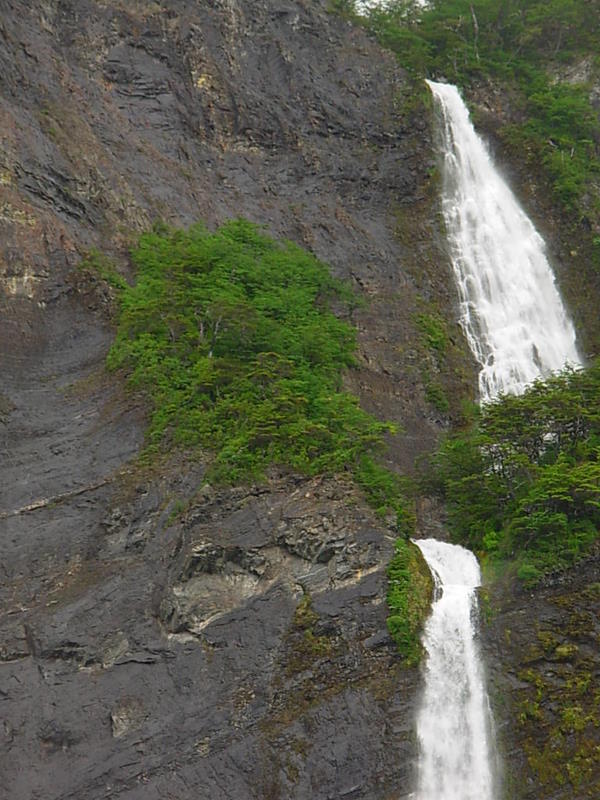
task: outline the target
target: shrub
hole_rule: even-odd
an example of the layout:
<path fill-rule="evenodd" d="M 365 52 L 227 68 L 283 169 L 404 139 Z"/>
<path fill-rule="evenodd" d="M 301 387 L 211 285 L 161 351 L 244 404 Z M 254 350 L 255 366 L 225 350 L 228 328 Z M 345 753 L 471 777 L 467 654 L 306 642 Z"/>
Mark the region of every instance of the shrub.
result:
<path fill-rule="evenodd" d="M 326 266 L 291 242 L 277 243 L 248 221 L 229 222 L 213 234 L 200 225 L 185 231 L 161 228 L 143 235 L 132 255 L 137 272 L 136 284 L 122 289 L 117 337 L 108 357 L 109 367 L 126 369 L 130 384 L 147 392 L 152 406 L 149 434 L 149 448 L 198 445 L 214 453 L 213 478 L 230 481 L 261 475 L 269 464 L 286 465 L 309 474 L 354 469 L 361 459 L 381 446 L 383 433 L 394 427 L 378 421 L 361 409 L 356 398 L 341 390 L 341 370 L 352 365 L 356 331 L 328 309 L 333 300 L 346 308 L 353 300 L 349 291 L 330 276 Z"/>
<path fill-rule="evenodd" d="M 436 478 L 430 485 L 437 486 L 447 503 L 451 528 L 457 540 L 497 558 L 518 559 L 520 577 L 529 582 L 549 571 L 571 565 L 597 541 L 600 521 L 600 361 L 585 370 L 568 369 L 544 381 L 538 380 L 522 396 L 505 396 L 482 408 L 468 429 L 449 436 L 434 459 Z"/>
<path fill-rule="evenodd" d="M 213 233 L 200 224 L 185 231 L 159 226 L 142 236 L 131 256 L 138 276 L 133 286 L 120 282 L 117 336 L 108 356 L 109 368 L 125 370 L 130 385 L 144 392 L 150 401 L 150 419 L 146 455 L 150 457 L 165 449 L 197 446 L 213 454 L 210 479 L 229 483 L 262 477 L 268 465 L 286 466 L 306 474 L 350 472 L 379 516 L 393 515 L 398 532 L 406 538 L 414 531 L 414 518 L 401 478 L 376 461 L 386 432 L 394 432 L 394 426 L 380 422 L 360 408 L 356 398 L 342 390 L 342 371 L 354 365 L 355 329 L 330 311 L 334 301 L 342 313 L 356 301 L 348 289 L 330 276 L 327 267 L 295 244 L 271 240 L 259 227 L 239 219 L 226 224 Z M 405 657 L 412 662 L 418 657 L 418 629 L 428 603 L 425 578 L 417 549 L 402 539 L 396 544 L 396 556 L 390 567 L 390 628 Z M 299 607 L 297 624 L 310 617 L 310 604 Z M 106 270 L 103 259 L 95 261 Z"/>

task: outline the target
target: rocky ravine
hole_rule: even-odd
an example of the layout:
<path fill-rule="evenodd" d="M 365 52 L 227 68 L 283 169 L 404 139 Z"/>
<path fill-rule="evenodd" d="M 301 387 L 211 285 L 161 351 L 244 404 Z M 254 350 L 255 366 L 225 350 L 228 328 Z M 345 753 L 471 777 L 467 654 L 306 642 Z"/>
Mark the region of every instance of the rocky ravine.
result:
<path fill-rule="evenodd" d="M 403 669 L 385 630 L 385 566 L 391 554 L 393 532 L 376 520 L 351 485 L 275 473 L 264 486 L 201 492 L 202 466 L 175 455 L 157 477 L 131 466 L 143 439 L 143 407 L 102 370 L 111 335 L 104 288 L 82 280 L 74 267 L 91 245 L 112 252 L 122 265 L 131 235 L 159 217 L 180 225 L 202 217 L 210 225 L 241 214 L 310 248 L 362 291 L 368 302 L 358 313 L 360 366 L 347 380 L 370 410 L 401 423 L 406 433 L 391 442 L 390 462 L 404 469 L 432 442 L 445 420 L 425 399 L 425 383 L 442 368 L 422 346 L 413 319 L 435 299 L 451 310 L 453 294 L 432 219 L 428 175 L 433 164 L 425 118 L 409 121 L 402 109 L 403 74 L 365 35 L 325 11 L 326 3 L 217 0 L 156 3 L 46 0 L 32 3 L 0 1 L 0 256 L 1 460 L 0 786 L 10 800 L 85 798 L 399 798 L 409 791 L 414 748 L 412 721 L 417 672 Z"/>

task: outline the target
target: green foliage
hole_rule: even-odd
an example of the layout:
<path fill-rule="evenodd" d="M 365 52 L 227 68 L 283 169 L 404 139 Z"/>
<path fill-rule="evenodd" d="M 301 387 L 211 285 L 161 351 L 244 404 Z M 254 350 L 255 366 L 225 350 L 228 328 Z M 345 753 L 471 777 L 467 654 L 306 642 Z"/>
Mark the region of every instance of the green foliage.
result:
<path fill-rule="evenodd" d="M 411 0 L 396 0 L 378 6 L 369 12 L 364 23 L 378 36 L 383 45 L 394 51 L 403 65 L 416 77 L 442 77 L 463 86 L 490 77 L 504 85 L 521 107 L 522 122 L 507 127 L 499 133 L 534 165 L 542 167 L 558 201 L 565 210 L 577 216 L 590 212 L 587 193 L 600 172 L 600 154 L 597 132 L 597 116 L 591 104 L 587 87 L 556 79 L 564 68 L 600 51 L 600 6 L 586 0 L 432 0 L 424 6 Z"/>
<path fill-rule="evenodd" d="M 394 515 L 397 530 L 406 538 L 414 531 L 414 514 L 406 498 L 406 487 L 400 477 L 377 463 L 375 457 L 392 425 L 380 422 L 361 409 L 356 398 L 342 391 L 341 372 L 354 364 L 355 330 L 329 310 L 332 303 L 346 309 L 355 301 L 349 290 L 332 278 L 324 264 L 290 242 L 276 242 L 247 221 L 236 220 L 211 233 L 199 224 L 184 232 L 161 226 L 142 236 L 132 256 L 138 274 L 135 285 L 120 284 L 118 331 L 108 357 L 109 368 L 126 370 L 130 385 L 145 392 L 151 403 L 147 454 L 164 448 L 199 446 L 214 454 L 210 479 L 231 482 L 260 477 L 270 464 L 284 465 L 308 474 L 349 471 L 379 515 Z M 429 603 L 422 590 L 424 578 L 412 545 L 399 540 L 390 585 L 391 630 L 407 659 L 414 660 L 418 651 L 418 624 Z M 315 616 L 308 596 L 298 607 L 294 623 L 305 632 L 301 646 L 312 654 L 329 652 L 330 643 L 312 633 Z M 400 574 L 399 553 L 411 553 Z M 437 327 L 429 332 L 438 347 Z"/>
<path fill-rule="evenodd" d="M 438 411 L 443 414 L 447 414 L 450 409 L 450 403 L 443 384 L 435 373 L 440 373 L 446 364 L 448 352 L 450 348 L 446 322 L 440 315 L 434 312 L 427 313 L 423 312 L 415 316 L 416 327 L 420 334 L 420 344 L 428 359 L 421 361 L 421 373 L 424 385 L 426 400 Z M 427 360 L 435 367 L 433 376 L 427 366 Z"/>
<path fill-rule="evenodd" d="M 430 573 L 417 547 L 410 542 L 399 538 L 395 545 L 395 554 L 388 568 L 388 586 L 387 601 L 390 613 L 387 619 L 388 629 L 405 661 L 409 665 L 417 664 L 421 656 L 421 647 L 419 636 L 424 620 L 430 609 L 432 590 L 432 581 Z"/>
<path fill-rule="evenodd" d="M 286 666 L 286 674 L 290 676 L 311 668 L 316 660 L 326 657 L 331 658 L 334 654 L 336 647 L 335 641 L 327 636 L 316 634 L 315 629 L 319 621 L 319 616 L 313 608 L 311 594 L 305 593 L 300 600 L 294 614 L 292 630 L 290 632 L 290 643 L 292 654 Z"/>
<path fill-rule="evenodd" d="M 357 17 L 356 0 L 329 0 L 329 4 L 328 11 L 337 13 L 347 17 L 353 18 Z"/>
<path fill-rule="evenodd" d="M 395 516 L 396 528 L 400 535 L 395 544 L 395 554 L 388 567 L 388 582 L 387 601 L 389 612 L 387 619 L 388 629 L 407 666 L 417 665 L 422 653 L 420 634 L 424 620 L 430 609 L 432 586 L 431 576 L 419 550 L 408 540 L 415 532 L 416 519 L 414 509 L 407 499 L 411 488 L 398 476 L 378 464 L 371 457 L 364 457 L 354 472 L 356 482 L 362 487 L 369 502 L 381 516 L 392 512 Z"/>
<path fill-rule="evenodd" d="M 456 539 L 495 558 L 516 560 L 519 578 L 531 584 L 546 572 L 572 564 L 597 541 L 600 522 L 600 361 L 585 370 L 567 370 L 544 381 L 536 381 L 522 396 L 505 396 L 483 408 L 468 429 L 448 437 L 435 458 L 437 488 L 446 499 L 450 524 Z"/>
<path fill-rule="evenodd" d="M 441 413 L 446 413 L 449 411 L 450 403 L 442 385 L 435 380 L 427 379 L 425 385 L 425 396 L 428 402 Z"/>
<path fill-rule="evenodd" d="M 294 625 L 298 628 L 304 630 L 312 630 L 319 619 L 318 614 L 312 609 L 312 599 L 310 594 L 304 593 L 297 606 L 294 615 Z"/>
<path fill-rule="evenodd" d="M 421 313 L 416 316 L 416 324 L 424 340 L 426 347 L 434 352 L 439 357 L 443 356 L 447 350 L 448 344 L 445 322 L 439 315 L 428 313 Z"/>
<path fill-rule="evenodd" d="M 332 313 L 327 306 L 333 301 L 349 306 L 353 298 L 343 286 L 331 278 L 325 266 L 292 243 L 278 243 L 264 235 L 257 227 L 242 220 L 228 223 L 213 234 L 198 225 L 185 232 L 161 228 L 142 236 L 133 254 L 138 280 L 121 293 L 118 333 L 108 358 L 110 369 L 126 368 L 131 385 L 146 390 L 152 401 L 149 441 L 150 448 L 199 445 L 214 452 L 213 478 L 230 481 L 261 475 L 269 464 L 283 464 L 310 474 L 352 469 L 381 445 L 383 434 L 394 427 L 376 420 L 361 409 L 356 398 L 341 390 L 341 370 L 354 364 L 355 330 Z"/>
<path fill-rule="evenodd" d="M 505 127 L 502 134 L 507 143 L 527 153 L 528 160 L 542 165 L 550 181 L 557 199 L 566 211 L 577 212 L 580 200 L 594 176 L 600 173 L 600 158 L 596 141 L 597 120 L 584 87 L 560 83 L 551 83 L 537 78 L 533 91 L 528 92 L 528 118 L 524 123 Z"/>
<path fill-rule="evenodd" d="M 398 532 L 406 538 L 414 534 L 415 522 L 414 512 L 408 500 L 409 488 L 401 477 L 377 463 L 371 456 L 363 456 L 354 469 L 354 479 L 363 490 L 369 503 L 381 517 L 391 513 L 395 516 L 395 522 Z"/>
<path fill-rule="evenodd" d="M 521 77 L 533 68 L 542 68 L 550 62 L 567 63 L 576 56 L 596 53 L 600 44 L 599 10 L 596 4 L 581 0 L 433 0 L 425 4 L 412 0 L 391 0 L 373 7 L 366 15 L 366 24 L 375 31 L 384 44 L 397 52 L 407 67 L 419 74 L 442 75 L 460 82 L 492 72 L 503 77 Z"/>

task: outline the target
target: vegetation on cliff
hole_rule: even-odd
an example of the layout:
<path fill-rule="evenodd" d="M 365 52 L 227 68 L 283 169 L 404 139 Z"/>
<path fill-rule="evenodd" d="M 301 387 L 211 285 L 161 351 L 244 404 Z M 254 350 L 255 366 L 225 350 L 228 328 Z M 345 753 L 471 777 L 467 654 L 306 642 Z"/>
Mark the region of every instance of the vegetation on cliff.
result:
<path fill-rule="evenodd" d="M 415 524 L 399 476 L 383 467 L 376 461 L 386 433 L 395 429 L 361 409 L 357 398 L 342 389 L 342 370 L 352 367 L 356 342 L 354 326 L 332 313 L 334 303 L 339 314 L 347 314 L 357 299 L 347 287 L 332 278 L 327 267 L 294 243 L 275 241 L 256 225 L 237 219 L 212 232 L 199 224 L 186 231 L 160 226 L 142 235 L 131 255 L 137 278 L 131 287 L 122 281 L 102 256 L 95 254 L 85 264 L 114 285 L 118 297 L 117 336 L 108 356 L 108 368 L 125 370 L 130 387 L 143 391 L 151 403 L 146 456 L 177 447 L 200 447 L 211 458 L 210 480 L 231 483 L 263 477 L 269 465 L 285 466 L 305 474 L 350 473 L 380 517 L 393 515 L 398 533 L 407 539 Z M 430 600 L 412 545 L 403 539 L 397 550 L 405 555 L 400 583 L 393 565 L 389 599 L 393 622 L 390 629 L 404 656 L 413 663 L 418 652 L 418 632 Z"/>
<path fill-rule="evenodd" d="M 262 475 L 269 464 L 283 464 L 310 474 L 354 468 L 380 444 L 384 432 L 392 428 L 361 410 L 356 399 L 341 390 L 341 371 L 352 364 L 355 336 L 354 328 L 328 310 L 334 300 L 347 308 L 353 299 L 348 289 L 332 279 L 326 267 L 292 243 L 276 243 L 251 224 L 240 220 L 228 223 L 212 234 L 200 225 L 185 231 L 160 228 L 142 236 L 132 255 L 137 272 L 136 283 L 121 293 L 117 336 L 108 358 L 110 368 L 126 367 L 131 386 L 143 388 L 153 400 L 149 434 L 150 447 L 199 445 L 215 453 L 212 475 L 228 481 Z"/>
<path fill-rule="evenodd" d="M 395 52 L 403 65 L 416 77 L 444 78 L 463 87 L 489 77 L 511 95 L 519 119 L 505 125 L 500 133 L 507 145 L 519 150 L 536 169 L 541 165 L 561 208 L 577 219 L 584 215 L 598 223 L 600 203 L 597 190 L 600 177 L 600 140 L 598 136 L 598 114 L 592 105 L 589 82 L 598 68 L 597 54 L 600 49 L 600 10 L 596 4 L 581 0 L 502 0 L 432 0 L 424 6 L 413 0 L 397 0 L 372 7 L 366 22 L 384 45 Z M 580 72 L 574 79 L 565 79 L 569 66 Z M 600 239 L 596 249 L 600 265 Z"/>
<path fill-rule="evenodd" d="M 544 790 L 544 796 L 563 797 L 598 797 L 600 793 L 600 775 L 598 771 L 598 730 L 600 726 L 600 696 L 594 679 L 597 648 L 596 624 L 600 601 L 600 584 L 593 581 L 593 571 L 589 569 L 586 580 L 579 575 L 572 575 L 569 583 L 555 588 L 546 595 L 542 613 L 530 627 L 528 636 L 517 635 L 517 641 L 508 644 L 520 685 L 515 693 L 517 724 L 514 733 L 514 743 L 525 755 L 532 772 Z"/>
<path fill-rule="evenodd" d="M 408 665 L 413 665 L 419 662 L 422 651 L 420 640 L 420 633 L 424 619 L 429 612 L 433 589 L 433 583 L 430 571 L 419 550 L 409 542 L 403 539 L 397 539 L 395 546 L 395 554 L 388 567 L 388 576 L 389 580 L 387 598 L 390 615 L 387 620 L 388 629 Z"/>
<path fill-rule="evenodd" d="M 521 396 L 507 395 L 475 411 L 471 427 L 448 437 L 435 457 L 437 488 L 446 500 L 451 529 L 456 539 L 495 559 L 516 561 L 520 578 L 533 583 L 544 573 L 571 565 L 597 540 L 600 526 L 600 361 L 585 370 L 569 369 L 544 381 L 538 380 Z"/>

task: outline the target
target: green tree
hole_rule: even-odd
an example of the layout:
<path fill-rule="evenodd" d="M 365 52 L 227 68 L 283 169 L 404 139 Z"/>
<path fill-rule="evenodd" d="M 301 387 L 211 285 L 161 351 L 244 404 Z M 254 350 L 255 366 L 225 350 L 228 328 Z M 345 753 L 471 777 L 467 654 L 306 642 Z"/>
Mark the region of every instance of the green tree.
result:
<path fill-rule="evenodd" d="M 506 396 L 483 407 L 468 430 L 449 435 L 434 459 L 436 476 L 433 485 L 447 501 L 450 521 L 455 538 L 495 557 L 517 561 L 522 574 L 531 580 L 550 570 L 566 566 L 586 552 L 599 535 L 600 519 L 600 362 L 584 370 L 568 369 L 543 381 L 536 381 L 522 396 Z"/>

